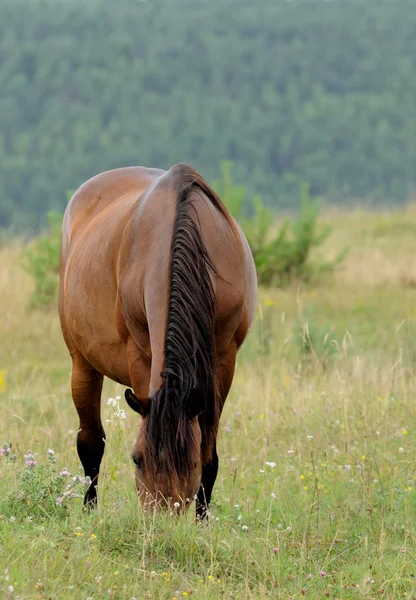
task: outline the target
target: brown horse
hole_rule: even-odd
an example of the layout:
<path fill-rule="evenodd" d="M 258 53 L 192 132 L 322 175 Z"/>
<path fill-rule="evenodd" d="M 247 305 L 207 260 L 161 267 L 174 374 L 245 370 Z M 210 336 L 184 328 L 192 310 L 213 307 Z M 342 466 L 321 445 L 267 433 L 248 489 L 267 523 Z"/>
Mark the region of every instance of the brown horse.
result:
<path fill-rule="evenodd" d="M 80 420 L 77 442 L 78 453 L 86 475 L 92 479 L 83 504 L 96 504 L 98 476 L 105 443 L 105 435 L 100 416 L 100 400 L 104 376 L 133 389 L 124 393 L 129 406 L 141 415 L 142 422 L 132 455 L 136 470 L 136 488 L 144 504 L 187 506 L 197 494 L 197 516 L 205 516 L 218 470 L 216 440 L 220 416 L 233 379 L 237 351 L 246 337 L 254 316 L 257 288 L 255 266 L 246 238 L 217 195 L 191 167 L 180 163 L 167 171 L 137 167 L 122 168 L 102 173 L 83 184 L 75 193 L 66 209 L 62 231 L 59 311 L 63 335 L 72 359 L 72 395 Z"/>

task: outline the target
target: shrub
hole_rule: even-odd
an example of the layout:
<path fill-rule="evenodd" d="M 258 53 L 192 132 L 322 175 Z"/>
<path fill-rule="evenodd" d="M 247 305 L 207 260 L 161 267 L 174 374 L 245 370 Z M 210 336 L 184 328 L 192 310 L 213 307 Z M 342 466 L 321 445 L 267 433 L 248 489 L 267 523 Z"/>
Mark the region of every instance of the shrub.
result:
<path fill-rule="evenodd" d="M 231 175 L 231 163 L 226 162 L 222 167 L 222 181 L 213 183 L 215 188 L 231 213 L 239 222 L 246 236 L 252 252 L 256 267 L 259 283 L 263 285 L 280 285 L 289 283 L 295 280 L 309 281 L 322 275 L 333 271 L 335 267 L 341 263 L 346 253 L 344 249 L 333 261 L 312 261 L 310 255 L 313 248 L 321 246 L 332 232 L 331 226 L 320 227 L 318 223 L 319 213 L 319 204 L 310 200 L 307 184 L 301 185 L 300 196 L 301 209 L 298 218 L 292 221 L 286 219 L 279 231 L 275 227 L 275 213 L 265 206 L 261 198 L 257 195 L 252 202 L 252 214 L 250 218 L 243 214 L 245 191 L 243 186 L 234 185 Z"/>
<path fill-rule="evenodd" d="M 29 303 L 29 308 L 40 308 L 49 306 L 56 301 L 57 292 L 59 284 L 60 250 L 62 215 L 51 211 L 48 215 L 48 230 L 39 237 L 25 250 L 22 262 L 23 269 L 34 278 L 35 284 L 35 288 L 31 296 Z"/>

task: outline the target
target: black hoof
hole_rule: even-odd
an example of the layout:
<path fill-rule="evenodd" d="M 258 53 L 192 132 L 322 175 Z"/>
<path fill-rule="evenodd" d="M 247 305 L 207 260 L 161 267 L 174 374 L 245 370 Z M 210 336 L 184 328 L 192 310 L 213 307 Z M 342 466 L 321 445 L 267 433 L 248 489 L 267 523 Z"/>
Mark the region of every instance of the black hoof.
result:
<path fill-rule="evenodd" d="M 88 510 L 96 508 L 97 504 L 97 497 L 96 488 L 92 485 L 87 491 L 84 497 L 83 506 L 83 510 Z"/>
<path fill-rule="evenodd" d="M 209 507 L 205 505 L 198 502 L 197 501 L 196 508 L 196 521 L 199 522 L 207 522 L 207 521 L 209 517 Z"/>

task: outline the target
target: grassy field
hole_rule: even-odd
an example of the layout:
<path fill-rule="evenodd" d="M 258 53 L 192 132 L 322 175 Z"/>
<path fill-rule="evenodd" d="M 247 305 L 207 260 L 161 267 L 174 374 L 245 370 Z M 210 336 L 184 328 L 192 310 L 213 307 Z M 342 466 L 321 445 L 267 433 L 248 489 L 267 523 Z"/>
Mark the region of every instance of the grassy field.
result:
<path fill-rule="evenodd" d="M 80 498 L 62 497 L 70 480 L 74 491 L 83 486 L 72 479 L 80 470 L 74 441 L 78 424 L 69 389 L 69 358 L 61 336 L 56 310 L 29 313 L 26 308 L 33 284 L 18 266 L 22 248 L 18 243 L 0 249 L 0 443 L 12 444 L 10 454 L 5 447 L 0 458 L 0 599 L 151 599 L 170 600 L 188 597 L 196 600 L 290 598 L 416 598 L 416 207 L 406 211 L 384 214 L 327 212 L 324 217 L 335 229 L 323 252 L 330 257 L 346 245 L 350 252 L 335 277 L 315 285 L 260 292 L 257 320 L 240 356 L 234 383 L 223 414 L 219 443 L 220 469 L 214 493 L 211 523 L 196 527 L 193 512 L 182 518 L 142 516 L 135 499 L 130 451 L 140 420 L 120 400 L 126 419 L 106 399 L 123 395 L 123 389 L 107 380 L 103 395 L 103 414 L 106 421 L 107 446 L 102 468 L 99 509 L 91 515 L 82 512 Z"/>

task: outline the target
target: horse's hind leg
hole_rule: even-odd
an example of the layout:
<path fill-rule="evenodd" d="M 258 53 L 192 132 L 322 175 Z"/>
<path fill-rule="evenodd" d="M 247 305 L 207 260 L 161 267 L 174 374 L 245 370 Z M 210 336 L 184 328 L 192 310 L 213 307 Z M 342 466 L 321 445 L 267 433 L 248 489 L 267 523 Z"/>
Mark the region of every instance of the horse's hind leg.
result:
<path fill-rule="evenodd" d="M 91 478 L 91 484 L 84 497 L 84 506 L 94 506 L 97 501 L 97 489 L 99 470 L 105 446 L 105 433 L 101 422 L 100 411 L 100 404 L 103 381 L 103 376 L 90 366 L 88 362 L 78 353 L 72 356 L 73 363 L 72 372 L 72 394 L 74 403 L 78 413 L 80 422 L 77 437 L 77 448 L 79 457 L 85 472 L 85 476 Z"/>

